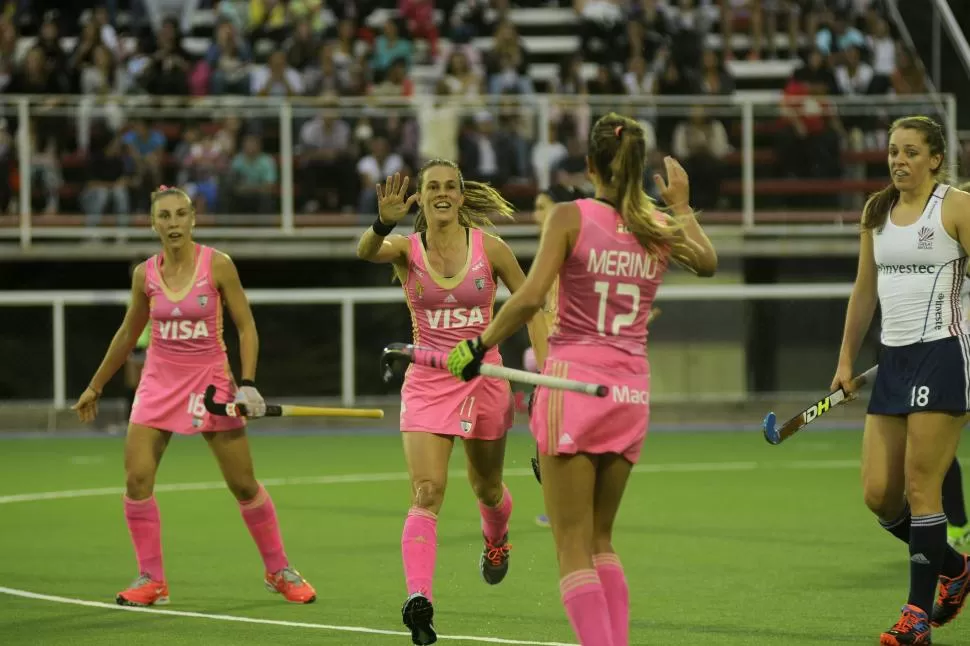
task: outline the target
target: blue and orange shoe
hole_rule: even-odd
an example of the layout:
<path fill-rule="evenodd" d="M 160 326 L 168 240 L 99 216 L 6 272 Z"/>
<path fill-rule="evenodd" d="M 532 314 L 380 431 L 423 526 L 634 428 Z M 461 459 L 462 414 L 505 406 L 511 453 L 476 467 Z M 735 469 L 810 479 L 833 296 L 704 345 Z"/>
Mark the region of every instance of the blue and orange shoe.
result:
<path fill-rule="evenodd" d="M 315 589 L 304 579 L 300 573 L 291 567 L 287 567 L 274 573 L 267 572 L 265 576 L 265 585 L 268 591 L 281 594 L 290 603 L 310 604 L 316 600 Z"/>
<path fill-rule="evenodd" d="M 142 573 L 128 588 L 118 593 L 116 597 L 116 604 L 125 606 L 144 607 L 162 605 L 169 603 L 169 592 L 167 584 L 163 581 L 152 580 L 148 574 Z"/>
<path fill-rule="evenodd" d="M 480 573 L 484 581 L 491 585 L 495 585 L 503 581 L 509 569 L 509 557 L 511 546 L 508 540 L 508 532 L 500 540 L 494 543 L 484 536 L 484 545 L 480 560 Z"/>
<path fill-rule="evenodd" d="M 932 627 L 939 627 L 945 625 L 957 617 L 970 594 L 970 557 L 964 556 L 965 563 L 963 573 L 953 578 L 939 576 L 940 589 L 938 598 L 932 610 Z"/>
<path fill-rule="evenodd" d="M 931 628 L 927 613 L 914 605 L 906 604 L 902 609 L 902 615 L 895 625 L 889 630 L 881 634 L 879 643 L 883 646 L 903 646 L 927 644 L 931 644 Z"/>

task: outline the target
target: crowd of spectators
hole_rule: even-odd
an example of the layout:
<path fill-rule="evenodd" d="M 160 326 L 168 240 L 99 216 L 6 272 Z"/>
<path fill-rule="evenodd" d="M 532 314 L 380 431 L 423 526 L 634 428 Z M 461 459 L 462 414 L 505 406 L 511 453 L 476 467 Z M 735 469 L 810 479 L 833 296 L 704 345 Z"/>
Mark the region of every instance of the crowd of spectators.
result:
<path fill-rule="evenodd" d="M 202 212 L 279 212 L 279 119 L 222 111 L 216 119 L 144 118 L 142 113 L 127 113 L 109 100 L 118 95 L 309 97 L 318 99 L 295 113 L 293 126 L 295 203 L 300 212 L 376 212 L 375 181 L 398 170 L 411 174 L 427 157 L 458 159 L 467 177 L 505 185 L 532 185 L 547 164 L 556 183 L 584 185 L 583 161 L 587 131 L 602 110 L 581 99 L 593 95 L 731 95 L 736 85 L 725 64 L 728 59 L 802 58 L 802 62 L 785 85 L 773 140 L 782 176 L 837 177 L 842 172 L 840 152 L 855 135 L 857 146 L 878 148 L 889 116 L 840 114 L 826 97 L 834 95 L 924 94 L 925 71 L 894 37 L 877 1 L 845 0 L 575 0 L 571 3 L 542 0 L 203 0 L 117 0 L 98 6 L 32 0 L 7 2 L 0 18 L 0 92 L 49 95 L 31 123 L 32 177 L 40 211 L 58 213 L 65 180 L 60 160 L 67 154 L 84 156 L 82 187 L 76 203 L 94 226 L 104 213 L 145 213 L 149 188 L 174 180 L 188 187 Z M 675 116 L 644 103 L 633 111 L 648 126 L 654 156 L 672 152 L 689 168 L 700 208 L 718 207 L 726 158 L 738 144 L 733 119 L 699 107 Z M 529 70 L 535 55 L 508 15 L 508 8 L 571 5 L 578 15 L 580 48 L 565 56 L 549 86 L 539 87 Z M 370 96 L 415 98 L 418 108 L 388 113 L 336 110 L 336 98 Z M 539 91 L 575 97 L 554 105 L 552 122 L 540 127 L 533 114 L 515 108 L 516 97 Z M 202 49 L 185 46 L 192 34 L 191 14 L 199 8 L 212 8 L 217 20 Z M 0 126 L 0 152 L 15 174 L 15 122 L 9 112 Z M 745 48 L 704 46 L 708 33 L 719 33 L 727 44 L 741 34 L 748 36 Z M 69 93 L 86 97 L 70 116 L 56 110 L 57 97 Z M 20 51 L 16 45 L 27 19 L 34 20 L 37 42 Z M 417 63 L 433 67 L 436 79 L 425 87 L 411 74 Z M 381 25 L 367 20 L 377 10 L 396 9 Z M 776 34 L 784 33 L 798 45 L 779 52 Z M 14 178 L 0 195 L 2 209 L 13 195 Z M 491 36 L 487 51 L 473 46 L 474 38 Z M 588 63 L 597 70 L 591 79 L 582 73 Z M 64 35 L 78 38 L 71 47 L 64 47 Z M 537 135 L 548 126 L 549 144 Z M 129 20 L 118 21 L 121 6 Z"/>

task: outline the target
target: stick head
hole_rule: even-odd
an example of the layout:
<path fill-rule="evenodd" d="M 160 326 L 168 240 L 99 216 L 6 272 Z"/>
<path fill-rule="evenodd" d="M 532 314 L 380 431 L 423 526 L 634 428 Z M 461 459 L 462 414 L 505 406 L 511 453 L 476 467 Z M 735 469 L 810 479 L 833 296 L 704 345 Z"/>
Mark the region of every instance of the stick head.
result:
<path fill-rule="evenodd" d="M 778 433 L 776 416 L 774 412 L 769 412 L 766 416 L 763 422 L 763 433 L 766 440 L 769 444 L 775 445 L 780 444 L 781 440 L 780 434 Z"/>
<path fill-rule="evenodd" d="M 410 354 L 408 351 L 408 344 L 402 343 L 391 343 L 384 348 L 381 357 L 381 370 L 382 378 L 385 384 L 397 379 L 401 379 L 405 368 L 410 361 Z"/>

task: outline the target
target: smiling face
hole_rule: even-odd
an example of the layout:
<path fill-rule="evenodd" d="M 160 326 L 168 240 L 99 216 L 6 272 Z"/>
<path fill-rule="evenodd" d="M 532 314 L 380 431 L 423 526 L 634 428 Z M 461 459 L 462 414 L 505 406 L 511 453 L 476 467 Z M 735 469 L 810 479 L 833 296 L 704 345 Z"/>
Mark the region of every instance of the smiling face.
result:
<path fill-rule="evenodd" d="M 425 169 L 420 178 L 419 187 L 421 208 L 429 223 L 443 224 L 456 220 L 458 216 L 458 210 L 464 200 L 461 188 L 461 181 L 458 169 L 443 165 L 436 165 Z"/>
<path fill-rule="evenodd" d="M 938 173 L 942 166 L 943 160 L 942 150 L 934 151 L 925 134 L 919 129 L 902 126 L 893 130 L 890 137 L 888 155 L 888 162 L 893 184 L 900 191 L 912 190 L 924 184 L 930 178 Z"/>
<path fill-rule="evenodd" d="M 163 247 L 174 250 L 179 249 L 192 242 L 192 230 L 195 224 L 195 214 L 193 205 L 186 195 L 180 192 L 172 191 L 164 194 L 156 198 L 152 207 L 152 225 L 161 240 Z"/>

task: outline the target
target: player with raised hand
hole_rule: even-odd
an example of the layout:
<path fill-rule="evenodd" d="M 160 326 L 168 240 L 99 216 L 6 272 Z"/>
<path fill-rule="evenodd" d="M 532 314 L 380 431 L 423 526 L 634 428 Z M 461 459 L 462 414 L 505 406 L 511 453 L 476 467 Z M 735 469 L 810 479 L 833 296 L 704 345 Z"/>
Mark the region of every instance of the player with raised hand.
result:
<path fill-rule="evenodd" d="M 414 344 L 445 351 L 466 336 L 482 332 L 492 317 L 498 278 L 515 294 L 526 278 L 506 242 L 481 230 L 491 224 L 490 216 L 511 217 L 514 208 L 489 185 L 465 181 L 456 163 L 435 158 L 418 171 L 417 192 L 407 197 L 408 178 L 396 174 L 377 187 L 380 216 L 359 240 L 358 257 L 376 263 L 390 263 L 403 286 L 413 322 Z M 463 438 L 471 486 L 478 500 L 484 544 L 478 568 L 485 582 L 494 585 L 504 580 L 509 566 L 508 526 L 513 500 L 503 480 L 506 433 L 513 423 L 514 411 L 510 385 L 505 380 L 485 379 L 463 384 L 444 371 L 412 364 L 405 373 L 400 423 L 413 496 L 402 534 L 402 556 L 408 595 L 401 612 L 414 644 L 430 644 L 437 640 L 433 620 L 433 580 L 436 557 L 438 516 L 443 502 L 454 438 Z M 530 336 L 541 357 L 545 354 L 546 333 L 543 319 L 537 316 L 530 326 Z M 391 233 L 415 202 L 419 207 L 412 234 L 404 236 Z M 497 347 L 483 357 L 486 362 L 502 364 Z"/>
<path fill-rule="evenodd" d="M 581 191 L 574 187 L 561 184 L 557 184 L 538 192 L 534 204 L 533 218 L 541 229 L 549 212 L 556 204 L 572 201 L 586 197 Z M 551 333 L 555 330 L 557 315 L 558 277 L 550 288 L 546 301 L 541 310 L 542 314 L 545 318 L 547 329 Z M 534 372 L 542 372 L 533 347 L 529 347 L 525 351 L 523 357 L 523 365 L 525 369 Z M 548 514 L 538 514 L 535 520 L 537 525 L 544 527 L 549 527 Z M 527 401 L 524 396 L 521 401 L 521 409 L 529 411 L 531 416 L 531 395 Z M 648 326 L 660 313 L 660 308 L 652 308 L 648 317 Z M 537 462 L 538 458 L 538 453 L 532 465 L 536 473 L 536 478 L 541 481 L 541 473 Z"/>
<path fill-rule="evenodd" d="M 931 626 L 943 626 L 957 615 L 970 592 L 969 560 L 947 544 L 947 518 L 943 511 L 942 491 L 946 471 L 951 467 L 970 406 L 970 344 L 965 307 L 961 297 L 970 246 L 970 195 L 941 183 L 945 153 L 943 129 L 928 117 L 914 116 L 896 120 L 889 129 L 888 162 L 892 183 L 871 197 L 864 207 L 858 270 L 848 306 L 838 365 L 831 387 L 853 389 L 852 371 L 862 339 L 869 327 L 877 304 L 881 306 L 881 347 L 878 370 L 869 403 L 863 435 L 862 470 L 865 502 L 884 528 L 909 546 L 910 590 L 899 620 L 879 637 L 884 645 L 931 643 Z M 939 598 L 934 602 L 939 583 Z"/>
<path fill-rule="evenodd" d="M 162 186 L 151 196 L 151 226 L 161 239 L 162 251 L 137 266 L 133 272 L 131 302 L 99 368 L 73 408 L 83 422 L 94 421 L 103 388 L 126 361 L 146 325 L 151 325 L 151 338 L 132 409 L 125 444 L 126 490 L 123 507 L 138 564 L 138 577 L 130 587 L 118 593 L 116 600 L 119 605 L 148 606 L 169 602 L 169 590 L 163 567 L 160 513 L 153 493 L 158 466 L 173 434 L 186 435 L 201 433 L 215 456 L 230 491 L 238 501 L 241 514 L 255 542 L 265 566 L 264 586 L 293 603 L 310 603 L 317 597 L 312 586 L 290 565 L 284 549 L 274 504 L 268 493 L 255 478 L 244 419 L 212 416 L 204 409 L 204 390 L 212 383 L 224 399 L 234 395 L 254 417 L 262 416 L 266 405 L 254 382 L 258 351 L 258 336 L 252 313 L 233 262 L 226 255 L 193 241 L 195 214 L 190 197 L 179 188 Z M 230 371 L 223 338 L 223 304 L 228 310 L 239 332 L 242 378 L 237 390 Z"/>
<path fill-rule="evenodd" d="M 690 209 L 688 175 L 673 158 L 665 158 L 667 178 L 655 177 L 671 214 L 661 213 L 642 189 L 648 151 L 643 130 L 637 121 L 612 113 L 599 119 L 591 129 L 587 170 L 596 190 L 595 197 L 555 205 L 543 226 L 539 249 L 524 285 L 507 302 L 480 336 L 458 343 L 448 356 L 449 371 L 465 380 L 474 379 L 483 356 L 534 316 L 546 302 L 547 294 L 558 277 L 558 326 L 549 339 L 549 355 L 542 368 L 544 374 L 612 385 L 611 394 L 602 399 L 546 388 L 537 389 L 530 426 L 539 448 L 544 497 L 557 550 L 562 603 L 582 646 L 626 646 L 629 642 L 629 595 L 625 574 L 612 545 L 613 524 L 633 465 L 637 462 L 648 429 L 650 375 L 647 354 L 647 317 L 671 259 L 704 277 L 715 274 L 717 254 Z"/>

